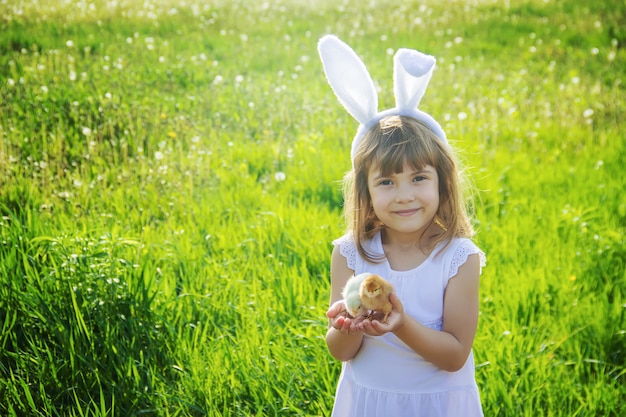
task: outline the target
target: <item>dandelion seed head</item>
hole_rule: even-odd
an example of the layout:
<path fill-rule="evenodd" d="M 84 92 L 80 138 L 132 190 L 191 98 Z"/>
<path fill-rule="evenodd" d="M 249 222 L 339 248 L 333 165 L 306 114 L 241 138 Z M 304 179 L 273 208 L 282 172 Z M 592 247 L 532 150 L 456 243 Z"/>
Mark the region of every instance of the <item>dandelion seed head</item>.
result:
<path fill-rule="evenodd" d="M 281 182 L 285 180 L 286 179 L 286 175 L 284 172 L 280 171 L 275 173 L 274 177 L 276 181 Z"/>

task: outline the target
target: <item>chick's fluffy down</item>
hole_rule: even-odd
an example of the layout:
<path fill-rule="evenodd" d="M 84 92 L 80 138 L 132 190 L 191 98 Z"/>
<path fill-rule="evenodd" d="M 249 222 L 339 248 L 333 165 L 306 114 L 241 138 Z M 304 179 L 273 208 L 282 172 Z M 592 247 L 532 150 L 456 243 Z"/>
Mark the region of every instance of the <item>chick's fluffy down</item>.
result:
<path fill-rule="evenodd" d="M 373 317 L 374 312 L 381 312 L 384 314 L 382 322 L 386 323 L 388 316 L 392 310 L 392 305 L 389 298 L 394 290 L 392 284 L 387 281 L 379 275 L 371 274 L 364 279 L 360 286 L 359 293 L 362 307 L 370 311 L 369 318 Z"/>
<path fill-rule="evenodd" d="M 360 287 L 366 278 L 372 274 L 369 273 L 364 273 L 350 277 L 345 286 L 342 292 L 342 295 L 346 309 L 351 317 L 356 317 L 361 314 L 367 315 L 367 310 L 361 308 Z"/>
<path fill-rule="evenodd" d="M 388 298 L 393 291 L 393 286 L 379 275 L 368 273 L 364 273 L 351 277 L 347 282 L 342 293 L 344 304 L 349 315 L 353 317 L 363 316 L 372 319 L 375 312 L 380 312 L 384 315 L 383 322 L 385 322 L 392 309 L 391 303 Z"/>

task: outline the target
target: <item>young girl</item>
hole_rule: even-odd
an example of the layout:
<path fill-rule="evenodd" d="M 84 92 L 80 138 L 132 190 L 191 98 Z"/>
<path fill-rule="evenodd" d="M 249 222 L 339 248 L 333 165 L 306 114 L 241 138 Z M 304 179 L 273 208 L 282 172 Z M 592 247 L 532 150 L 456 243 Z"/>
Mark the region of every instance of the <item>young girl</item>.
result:
<path fill-rule="evenodd" d="M 326 339 L 329 352 L 344 364 L 336 392 L 333 417 L 365 416 L 483 416 L 475 377 L 471 348 L 477 327 L 479 300 L 479 277 L 485 256 L 470 239 L 472 230 L 464 205 L 456 162 L 439 125 L 429 116 L 411 109 L 403 111 L 399 102 L 398 108 L 359 119 L 361 126 L 353 143 L 352 156 L 353 166 L 345 181 L 345 212 L 350 231 L 334 242 L 331 266 L 331 306 L 327 313 L 329 324 Z M 349 317 L 342 299 L 342 291 L 349 277 L 364 272 L 381 275 L 393 284 L 395 291 L 390 298 L 393 309 L 386 322 L 375 319 Z M 329 59 L 351 54 L 335 37 L 323 45 L 324 37 L 319 49 L 331 85 L 345 106 L 345 91 L 338 94 Z M 344 63 L 344 68 L 355 64 Z"/>

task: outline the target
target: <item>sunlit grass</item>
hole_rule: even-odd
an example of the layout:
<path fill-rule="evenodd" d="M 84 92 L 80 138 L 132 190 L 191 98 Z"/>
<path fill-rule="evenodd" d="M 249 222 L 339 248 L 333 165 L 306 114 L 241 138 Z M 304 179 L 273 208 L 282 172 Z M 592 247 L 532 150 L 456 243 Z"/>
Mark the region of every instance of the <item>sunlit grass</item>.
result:
<path fill-rule="evenodd" d="M 441 121 L 475 185 L 477 240 L 489 259 L 482 278 L 480 323 L 475 345 L 478 381 L 486 415 L 533 416 L 622 415 L 625 401 L 626 319 L 624 156 L 625 9 L 621 2 L 374 2 L 328 1 L 150 2 L 118 1 L 0 2 L 0 390 L 0 415 L 210 415 L 329 415 L 340 366 L 327 353 L 323 339 L 328 298 L 330 241 L 343 233 L 340 180 L 349 166 L 348 146 L 356 126 L 330 92 L 317 57 L 316 41 L 330 31 L 347 40 L 362 56 L 380 89 L 381 108 L 392 106 L 391 59 L 396 47 L 414 47 L 437 56 L 438 67 L 422 105 Z"/>

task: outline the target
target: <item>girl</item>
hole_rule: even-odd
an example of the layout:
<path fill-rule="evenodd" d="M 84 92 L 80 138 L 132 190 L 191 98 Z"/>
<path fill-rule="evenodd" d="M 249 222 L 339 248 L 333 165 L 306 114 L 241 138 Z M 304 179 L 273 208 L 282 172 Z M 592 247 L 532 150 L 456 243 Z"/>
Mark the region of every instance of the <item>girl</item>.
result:
<path fill-rule="evenodd" d="M 421 112 L 394 110 L 368 116 L 371 120 L 361 120 L 361 127 L 353 143 L 352 156 L 353 167 L 345 179 L 345 213 L 350 231 L 334 242 L 331 266 L 331 306 L 327 312 L 329 323 L 326 340 L 330 354 L 344 363 L 336 393 L 333 415 L 339 417 L 360 416 L 483 416 L 474 374 L 474 366 L 471 348 L 477 327 L 479 300 L 479 277 L 485 256 L 470 239 L 472 231 L 460 188 L 456 162 L 439 125 Z M 389 299 L 394 307 L 385 324 L 378 319 L 351 318 L 346 311 L 341 294 L 348 278 L 364 272 L 381 275 L 393 284 L 395 291 Z M 329 57 L 320 42 L 322 60 Z M 325 68 L 332 86 L 332 69 Z"/>

